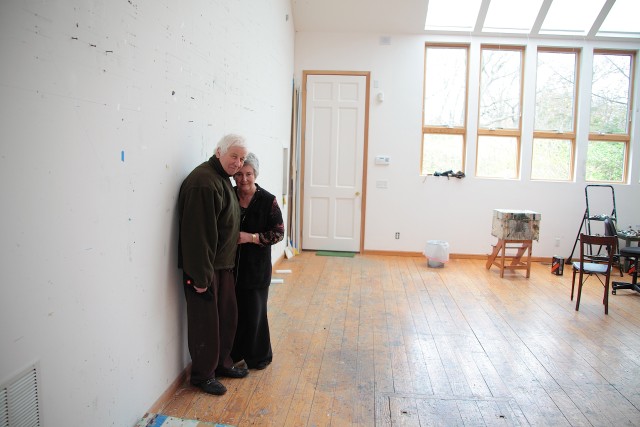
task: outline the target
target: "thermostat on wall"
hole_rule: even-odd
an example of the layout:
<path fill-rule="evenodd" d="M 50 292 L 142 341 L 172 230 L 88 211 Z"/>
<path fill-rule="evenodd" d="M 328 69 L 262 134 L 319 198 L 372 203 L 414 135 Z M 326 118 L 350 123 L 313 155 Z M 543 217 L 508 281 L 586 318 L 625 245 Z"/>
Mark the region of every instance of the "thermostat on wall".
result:
<path fill-rule="evenodd" d="M 378 165 L 389 165 L 390 163 L 390 157 L 388 156 L 376 156 L 375 159 L 375 164 Z"/>

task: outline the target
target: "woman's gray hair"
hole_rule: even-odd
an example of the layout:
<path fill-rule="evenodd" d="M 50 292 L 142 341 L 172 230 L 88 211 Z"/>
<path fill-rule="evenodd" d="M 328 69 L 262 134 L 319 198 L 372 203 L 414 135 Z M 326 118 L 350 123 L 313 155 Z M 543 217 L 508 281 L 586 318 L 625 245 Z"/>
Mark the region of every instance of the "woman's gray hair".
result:
<path fill-rule="evenodd" d="M 254 153 L 251 152 L 247 154 L 247 155 L 244 162 L 244 166 L 248 165 L 252 167 L 254 171 L 254 176 L 257 178 L 259 174 L 259 161 L 257 157 Z"/>
<path fill-rule="evenodd" d="M 220 155 L 224 155 L 232 146 L 248 149 L 246 143 L 245 138 L 239 135 L 235 134 L 227 134 L 221 138 L 216 147 L 219 151 Z"/>

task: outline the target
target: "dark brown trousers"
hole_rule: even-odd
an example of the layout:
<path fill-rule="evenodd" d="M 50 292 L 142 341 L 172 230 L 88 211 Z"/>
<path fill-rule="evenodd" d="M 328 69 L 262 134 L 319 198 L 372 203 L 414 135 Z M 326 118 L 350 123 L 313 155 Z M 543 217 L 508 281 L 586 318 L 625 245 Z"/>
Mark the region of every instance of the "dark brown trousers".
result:
<path fill-rule="evenodd" d="M 235 290 L 235 282 L 233 270 L 215 270 L 213 282 L 204 293 L 197 293 L 191 285 L 184 285 L 187 310 L 188 346 L 192 361 L 191 374 L 191 383 L 196 385 L 215 377 L 215 371 L 218 366 L 229 368 L 234 364 L 230 356 L 237 325 L 237 310 Z"/>

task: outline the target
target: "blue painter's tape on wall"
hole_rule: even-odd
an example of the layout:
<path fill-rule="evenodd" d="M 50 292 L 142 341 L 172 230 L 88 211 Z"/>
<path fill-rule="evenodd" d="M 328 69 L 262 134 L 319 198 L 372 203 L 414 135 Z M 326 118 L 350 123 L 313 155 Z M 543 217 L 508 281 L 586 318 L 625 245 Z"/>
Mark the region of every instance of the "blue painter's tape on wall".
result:
<path fill-rule="evenodd" d="M 121 152 L 121 161 L 124 162 L 125 158 L 125 153 L 123 149 Z"/>

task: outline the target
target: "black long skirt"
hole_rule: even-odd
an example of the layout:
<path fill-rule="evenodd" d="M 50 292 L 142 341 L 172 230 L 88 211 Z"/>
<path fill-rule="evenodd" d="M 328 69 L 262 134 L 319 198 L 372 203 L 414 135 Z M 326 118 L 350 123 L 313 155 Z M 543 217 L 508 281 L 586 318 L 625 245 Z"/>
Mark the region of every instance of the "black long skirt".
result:
<path fill-rule="evenodd" d="M 236 289 L 236 297 L 238 309 L 238 324 L 232 351 L 231 356 L 234 362 L 238 362 L 244 360 L 250 369 L 254 369 L 260 365 L 265 365 L 271 363 L 273 357 L 271 345 L 267 311 L 267 304 L 269 287 L 258 289 Z"/>

